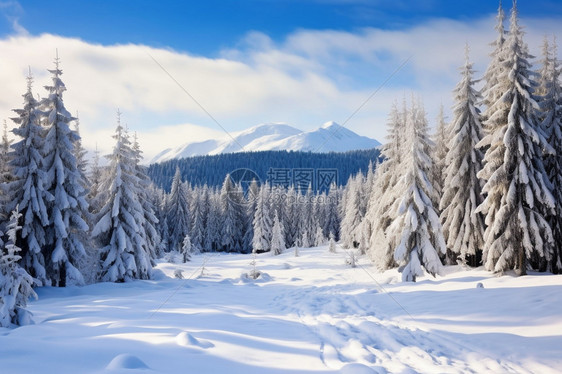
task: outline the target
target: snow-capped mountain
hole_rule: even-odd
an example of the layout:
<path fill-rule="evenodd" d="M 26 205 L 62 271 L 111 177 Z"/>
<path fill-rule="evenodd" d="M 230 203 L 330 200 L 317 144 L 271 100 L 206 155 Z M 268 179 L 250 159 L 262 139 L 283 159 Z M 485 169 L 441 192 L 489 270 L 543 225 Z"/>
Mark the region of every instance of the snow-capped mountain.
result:
<path fill-rule="evenodd" d="M 367 149 L 380 145 L 379 141 L 358 134 L 333 122 L 328 122 L 320 128 L 305 132 L 283 123 L 271 123 L 261 124 L 240 132 L 234 133 L 232 137 L 225 136 L 221 138 L 188 143 L 172 149 L 166 149 L 153 158 L 149 163 L 156 163 L 174 159 L 203 155 L 213 155 L 225 153 L 247 152 L 252 151 L 283 150 L 319 152 L 343 152 L 352 150 Z"/>

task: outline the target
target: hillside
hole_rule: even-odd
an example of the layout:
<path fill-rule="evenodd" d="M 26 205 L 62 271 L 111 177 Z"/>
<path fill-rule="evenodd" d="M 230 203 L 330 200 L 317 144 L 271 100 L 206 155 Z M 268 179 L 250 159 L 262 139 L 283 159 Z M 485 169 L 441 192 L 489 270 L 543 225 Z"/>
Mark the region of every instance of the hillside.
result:
<path fill-rule="evenodd" d="M 339 185 L 345 184 L 350 175 L 355 174 L 360 170 L 366 172 L 370 161 L 374 163 L 378 160 L 380 153 L 376 148 L 367 150 L 353 151 L 341 153 L 321 153 L 285 151 L 269 151 L 221 154 L 209 156 L 199 156 L 181 159 L 175 159 L 148 166 L 148 175 L 156 185 L 168 191 L 177 166 L 180 168 L 183 180 L 195 185 L 207 185 L 217 187 L 221 186 L 227 174 L 239 169 L 248 169 L 257 174 L 262 182 L 267 181 L 269 169 L 281 169 L 292 170 L 301 168 L 311 169 L 315 172 L 320 169 L 337 169 L 337 181 Z"/>

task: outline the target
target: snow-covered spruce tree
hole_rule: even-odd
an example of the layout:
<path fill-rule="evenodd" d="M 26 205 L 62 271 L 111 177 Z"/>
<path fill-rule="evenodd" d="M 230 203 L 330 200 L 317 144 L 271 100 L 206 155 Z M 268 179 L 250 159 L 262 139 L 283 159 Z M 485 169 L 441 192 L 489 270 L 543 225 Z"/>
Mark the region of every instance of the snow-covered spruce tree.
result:
<path fill-rule="evenodd" d="M 337 240 L 339 233 L 340 226 L 338 208 L 339 201 L 339 197 L 337 185 L 334 182 L 330 187 L 330 189 L 327 195 L 326 207 L 325 211 L 326 217 L 324 223 L 323 232 L 328 235 L 332 232 L 336 239 Z"/>
<path fill-rule="evenodd" d="M 264 252 L 269 250 L 271 246 L 272 228 L 273 224 L 271 220 L 271 216 L 269 210 L 269 188 L 267 184 L 261 186 L 257 200 L 257 204 L 253 222 L 253 239 L 252 244 L 253 252 L 256 253 Z"/>
<path fill-rule="evenodd" d="M 548 137 L 548 142 L 555 149 L 556 155 L 550 155 L 545 158 L 545 167 L 552 184 L 552 190 L 555 203 L 555 210 L 554 214 L 548 214 L 548 220 L 552 230 L 555 246 L 553 256 L 550 263 L 549 270 L 556 273 L 562 272 L 562 156 L 562 88 L 560 85 L 560 75 L 561 71 L 560 64 L 557 58 L 557 47 L 555 41 L 550 49 L 546 38 L 545 40 L 543 65 L 540 73 L 541 81 L 539 93 L 542 95 L 541 103 L 541 114 L 542 120 L 541 127 L 545 132 Z"/>
<path fill-rule="evenodd" d="M 21 263 L 25 270 L 42 285 L 48 284 L 47 274 L 45 266 L 45 258 L 42 250 L 46 243 L 45 234 L 45 228 L 49 223 L 49 217 L 47 213 L 47 205 L 55 198 L 44 189 L 45 173 L 43 169 L 45 129 L 40 126 L 40 114 L 37 108 L 38 104 L 32 94 L 32 77 L 30 73 L 27 79 L 27 92 L 23 95 L 24 99 L 23 109 L 14 110 L 19 116 L 12 119 L 19 127 L 13 129 L 13 133 L 21 139 L 12 145 L 11 158 L 11 165 L 13 169 L 15 180 L 10 183 L 8 188 L 11 202 L 7 207 L 7 211 L 11 211 L 18 205 L 22 218 L 22 229 L 18 234 L 16 245 L 22 249 L 21 254 L 22 258 Z"/>
<path fill-rule="evenodd" d="M 419 113 L 420 109 L 414 103 L 407 125 L 409 138 L 407 144 L 409 152 L 405 154 L 402 164 L 405 169 L 405 173 L 399 180 L 397 187 L 402 197 L 393 204 L 393 210 L 396 217 L 388 229 L 391 238 L 390 243 L 397 243 L 394 252 L 394 260 L 400 265 L 399 270 L 402 274 L 402 281 L 416 281 L 417 277 L 424 274 L 423 268 L 432 275 L 439 274 L 441 267 L 439 253 L 445 254 L 446 249 L 439 218 L 432 204 L 431 197 L 433 188 L 427 174 L 431 169 L 431 159 L 427 151 L 430 141 L 427 132 L 427 124 Z"/>
<path fill-rule="evenodd" d="M 441 198 L 443 194 L 445 174 L 445 170 L 447 167 L 446 159 L 448 150 L 448 144 L 450 137 L 448 131 L 448 126 L 445 121 L 443 104 L 441 106 L 437 118 L 437 125 L 435 129 L 435 133 L 433 135 L 433 141 L 435 145 L 431 153 L 433 165 L 431 176 L 431 180 L 434 191 L 432 198 L 433 206 L 438 210 Z"/>
<path fill-rule="evenodd" d="M 553 244 L 552 231 L 542 212 L 554 209 L 554 199 L 549 189 L 550 183 L 544 169 L 542 150 L 552 151 L 536 118 L 538 106 L 532 93 L 536 84 L 531 78 L 529 55 L 522 39 L 523 34 L 519 25 L 516 3 L 514 2 L 509 33 L 502 50 L 504 64 L 495 89 L 503 92 L 503 96 L 490 106 L 486 122 L 486 134 L 479 146 L 488 148 L 484 157 L 484 167 L 477 175 L 486 182 L 482 192 L 488 195 L 476 211 L 486 215 L 485 222 L 487 226 L 484 237 L 485 243 L 483 258 L 486 269 L 496 272 L 513 269 L 520 275 L 526 274 L 528 260 L 533 252 L 550 259 Z"/>
<path fill-rule="evenodd" d="M 9 220 L 10 213 L 7 209 L 11 202 L 10 200 L 12 197 L 9 189 L 9 185 L 14 179 L 13 171 L 11 166 L 12 154 L 10 154 L 10 150 L 12 142 L 8 137 L 6 120 L 3 123 L 3 133 L 0 145 L 0 231 L 5 231 L 5 223 Z"/>
<path fill-rule="evenodd" d="M 243 242 L 243 253 L 252 252 L 252 246 L 254 234 L 253 227 L 253 223 L 255 215 L 257 208 L 257 202 L 259 194 L 260 189 L 258 183 L 254 178 L 250 184 L 247 192 L 247 196 L 245 200 L 245 228 Z"/>
<path fill-rule="evenodd" d="M 30 313 L 26 310 L 27 300 L 31 297 L 38 298 L 32 287 L 34 283 L 33 279 L 24 269 L 19 266 L 18 262 L 21 258 L 19 254 L 21 250 L 16 244 L 17 231 L 22 227 L 18 225 L 21 215 L 17 207 L 12 214 L 7 227 L 7 234 L 8 240 L 0 252 L 0 327 L 9 327 L 12 325 L 24 325 L 32 323 Z"/>
<path fill-rule="evenodd" d="M 76 144 L 80 139 L 79 135 L 69 127 L 71 122 L 75 120 L 65 108 L 63 100 L 63 94 L 66 88 L 61 79 L 61 71 L 58 56 L 55 60 L 55 69 L 49 71 L 52 75 L 52 86 L 45 86 L 48 96 L 40 102 L 40 107 L 43 113 L 42 124 L 47 131 L 44 142 L 44 152 L 43 167 L 45 171 L 44 187 L 47 192 L 54 196 L 54 200 L 47 205 L 49 218 L 49 223 L 45 230 L 46 243 L 43 249 L 47 267 L 47 276 L 53 286 L 64 286 L 84 283 L 83 276 L 77 267 L 86 255 L 84 244 L 89 237 L 87 192 L 84 187 L 84 176 L 79 169 L 75 155 Z"/>
<path fill-rule="evenodd" d="M 341 223 L 341 237 L 343 246 L 347 248 L 357 248 L 359 245 L 361 237 L 361 221 L 363 220 L 361 204 L 364 199 L 362 196 L 363 175 L 360 171 L 354 178 L 350 178 L 346 187 L 346 204 L 345 213 Z"/>
<path fill-rule="evenodd" d="M 191 221 L 190 233 L 191 243 L 194 251 L 198 252 L 202 252 L 205 238 L 205 228 L 208 208 L 205 204 L 205 190 L 207 186 L 202 187 L 196 187 L 194 190 L 193 197 L 191 201 L 190 211 Z"/>
<path fill-rule="evenodd" d="M 220 204 L 223 221 L 221 227 L 221 243 L 223 251 L 232 252 L 241 252 L 242 248 L 242 243 L 244 235 L 243 228 L 243 223 L 245 219 L 243 196 L 242 187 L 234 183 L 230 175 L 228 173 L 223 183 L 220 194 Z"/>
<path fill-rule="evenodd" d="M 193 248 L 192 245 L 189 235 L 186 235 L 184 239 L 183 240 L 181 249 L 180 253 L 182 254 L 182 259 L 183 263 L 190 261 Z"/>
<path fill-rule="evenodd" d="M 392 107 L 387 125 L 388 129 L 387 142 L 381 149 L 381 153 L 384 158 L 375 171 L 374 184 L 372 188 L 365 219 L 369 221 L 371 228 L 370 248 L 368 252 L 373 262 L 379 269 L 385 270 L 396 266 L 393 255 L 394 247 L 388 237 L 386 232 L 393 219 L 391 205 L 399 198 L 396 186 L 402 171 L 401 164 L 404 153 L 406 118 L 407 109 L 405 103 L 400 111 L 395 103 Z"/>
<path fill-rule="evenodd" d="M 181 249 L 181 244 L 184 237 L 189 234 L 190 227 L 189 204 L 186 191 L 181 179 L 181 173 L 179 167 L 177 167 L 173 178 L 170 195 L 168 197 L 167 207 L 168 209 L 167 218 L 170 231 L 169 238 L 169 251 L 175 251 L 179 252 Z"/>
<path fill-rule="evenodd" d="M 298 202 L 298 196 L 294 186 L 291 185 L 286 191 L 287 196 L 286 196 L 285 219 L 283 223 L 285 230 L 285 239 L 287 247 L 291 247 L 296 246 L 297 242 L 299 238 L 299 216 L 300 212 Z"/>
<path fill-rule="evenodd" d="M 482 126 L 480 120 L 480 111 L 476 108 L 476 104 L 480 98 L 479 92 L 474 89 L 474 85 L 472 64 L 469 60 L 467 45 L 466 50 L 466 61 L 461 70 L 461 80 L 457 85 L 454 91 L 455 102 L 451 130 L 452 137 L 446 157 L 445 186 L 440 206 L 444 237 L 447 245 L 447 264 L 455 264 L 457 259 L 472 266 L 477 266 L 481 258 L 481 252 L 484 242 L 483 238 L 485 226 L 483 216 L 474 210 L 482 203 L 481 188 L 481 182 L 476 175 L 482 168 L 483 153 L 475 146 L 483 139 Z"/>
<path fill-rule="evenodd" d="M 208 201 L 208 207 L 207 224 L 205 230 L 205 250 L 210 251 L 217 251 L 219 248 L 221 238 L 220 237 L 221 217 L 219 200 L 219 196 L 215 190 L 209 190 Z"/>
<path fill-rule="evenodd" d="M 89 191 L 91 183 L 88 178 L 88 169 L 87 152 L 84 148 L 82 144 L 82 140 L 80 134 L 80 124 L 78 114 L 75 118 L 74 125 L 74 131 L 78 136 L 78 138 L 74 144 L 74 151 L 73 153 L 76 160 L 77 167 L 80 173 L 80 178 L 81 184 L 85 191 Z"/>
<path fill-rule="evenodd" d="M 273 255 L 278 255 L 282 253 L 286 248 L 284 236 L 284 230 L 282 225 L 279 219 L 277 212 L 275 212 L 273 228 L 272 227 L 271 247 L 271 251 Z"/>
<path fill-rule="evenodd" d="M 111 155 L 107 156 L 110 162 L 107 173 L 101 184 L 101 189 L 107 192 L 108 197 L 97 216 L 97 222 L 92 231 L 92 235 L 97 241 L 100 247 L 100 273 L 99 277 L 102 281 L 117 282 L 122 282 L 134 279 L 150 279 L 151 265 L 150 259 L 146 252 L 143 238 L 139 233 L 142 229 L 143 209 L 139 200 L 138 179 L 135 167 L 134 155 L 130 143 L 120 122 L 120 113 L 118 112 L 117 128 L 114 137 L 116 144 Z"/>
<path fill-rule="evenodd" d="M 159 221 L 155 213 L 155 209 L 150 194 L 152 183 L 147 173 L 147 166 L 141 165 L 142 157 L 142 152 L 136 133 L 134 134 L 132 147 L 134 164 L 137 180 L 138 199 L 142 207 L 143 217 L 138 218 L 140 226 L 142 229 L 140 233 L 145 237 L 143 238 L 145 250 L 150 258 L 154 267 L 157 256 L 159 249 L 161 238 L 158 229 Z"/>
<path fill-rule="evenodd" d="M 497 22 L 495 29 L 498 34 L 496 40 L 490 44 L 493 49 L 492 53 L 490 54 L 491 60 L 483 77 L 484 83 L 482 90 L 483 103 L 485 110 L 481 115 L 485 134 L 495 129 L 487 129 L 488 123 L 487 119 L 493 114 L 492 105 L 498 101 L 503 96 L 504 92 L 499 84 L 500 78 L 505 68 L 504 65 L 504 57 L 503 49 L 506 36 L 506 32 L 504 27 L 505 15 L 501 0 L 500 1 L 497 16 Z"/>
<path fill-rule="evenodd" d="M 330 253 L 336 253 L 336 244 L 335 237 L 333 232 L 330 232 L 328 248 Z"/>

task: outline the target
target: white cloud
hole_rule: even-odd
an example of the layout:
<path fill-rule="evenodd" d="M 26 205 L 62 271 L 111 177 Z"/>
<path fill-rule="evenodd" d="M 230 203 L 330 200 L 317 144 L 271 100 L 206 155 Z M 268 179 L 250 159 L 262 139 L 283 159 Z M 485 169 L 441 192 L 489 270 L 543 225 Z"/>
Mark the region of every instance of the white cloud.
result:
<path fill-rule="evenodd" d="M 49 75 L 46 69 L 52 66 L 55 48 L 62 59 L 63 79 L 68 89 L 64 102 L 71 112 L 79 111 L 84 145 L 92 149 L 97 145 L 103 152 L 109 152 L 112 147 L 116 108 L 120 108 L 130 129 L 137 132 L 147 160 L 163 149 L 177 146 L 190 139 L 202 140 L 222 131 L 170 78 L 149 56 L 153 56 L 227 131 L 236 131 L 263 122 L 286 122 L 303 129 L 311 129 L 331 119 L 342 123 L 379 86 L 398 65 L 411 55 L 412 59 L 347 125 L 351 130 L 383 140 L 385 133 L 385 121 L 391 102 L 413 92 L 423 96 L 432 123 L 440 102 L 450 106 L 450 93 L 457 81 L 457 68 L 463 62 L 465 41 L 471 44 L 471 56 L 481 73 L 485 68 L 490 50 L 488 43 L 494 39 L 493 15 L 476 21 L 465 22 L 440 19 L 404 30 L 365 29 L 354 32 L 301 30 L 290 35 L 280 43 L 275 43 L 266 35 L 253 31 L 234 48 L 224 51 L 217 59 L 197 56 L 172 50 L 138 45 L 120 45 L 104 46 L 47 34 L 39 36 L 17 35 L 0 40 L 0 80 L 4 88 L 0 100 L 0 118 L 10 118 L 10 109 L 21 106 L 21 95 L 25 90 L 25 78 L 29 64 L 35 75 L 35 92 L 43 94 L 42 86 L 49 83 Z M 538 51 L 544 33 L 562 36 L 559 20 L 522 20 L 527 27 L 526 40 L 533 51 Z"/>

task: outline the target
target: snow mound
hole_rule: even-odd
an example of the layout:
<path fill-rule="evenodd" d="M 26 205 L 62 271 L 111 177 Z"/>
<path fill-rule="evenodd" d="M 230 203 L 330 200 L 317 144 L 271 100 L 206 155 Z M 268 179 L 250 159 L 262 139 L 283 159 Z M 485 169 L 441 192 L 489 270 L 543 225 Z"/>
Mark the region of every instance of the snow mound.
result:
<path fill-rule="evenodd" d="M 178 345 L 187 347 L 196 346 L 201 348 L 206 349 L 214 347 L 213 343 L 208 341 L 195 338 L 194 336 L 187 332 L 182 332 L 176 336 L 176 341 Z"/>
<path fill-rule="evenodd" d="M 111 362 L 107 365 L 106 369 L 110 370 L 131 369 L 150 369 L 142 360 L 135 356 L 130 354 L 120 354 L 111 360 Z"/>
<path fill-rule="evenodd" d="M 240 279 L 241 281 L 245 283 L 250 282 L 268 282 L 272 279 L 270 275 L 266 273 L 258 271 L 256 277 L 251 276 L 249 273 L 245 273 L 241 274 Z"/>
<path fill-rule="evenodd" d="M 387 373 L 387 371 L 383 368 L 379 367 L 375 368 L 379 370 L 375 370 L 371 368 L 361 364 L 357 363 L 351 363 L 353 364 L 348 364 L 342 367 L 340 371 L 341 374 L 362 374 Z"/>

